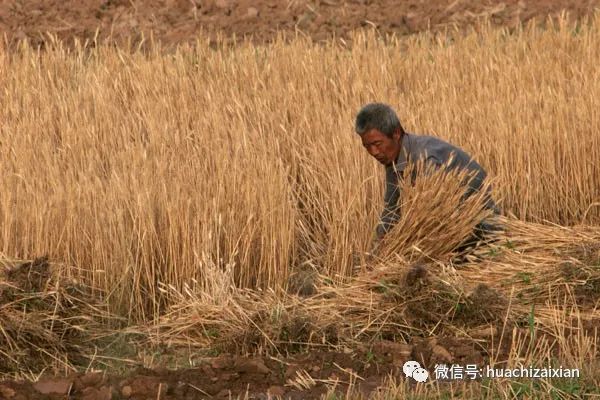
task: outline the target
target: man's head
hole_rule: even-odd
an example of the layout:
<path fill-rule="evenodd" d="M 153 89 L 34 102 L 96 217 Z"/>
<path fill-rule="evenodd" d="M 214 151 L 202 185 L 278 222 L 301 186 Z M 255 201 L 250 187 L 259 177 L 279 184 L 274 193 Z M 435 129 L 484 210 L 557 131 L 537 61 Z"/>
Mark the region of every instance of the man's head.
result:
<path fill-rule="evenodd" d="M 381 103 L 371 103 L 364 106 L 357 115 L 355 123 L 355 131 L 361 137 L 363 145 L 369 153 L 381 163 L 385 165 L 388 165 L 395 161 L 401 149 L 401 139 L 405 133 L 395 112 L 389 105 Z"/>

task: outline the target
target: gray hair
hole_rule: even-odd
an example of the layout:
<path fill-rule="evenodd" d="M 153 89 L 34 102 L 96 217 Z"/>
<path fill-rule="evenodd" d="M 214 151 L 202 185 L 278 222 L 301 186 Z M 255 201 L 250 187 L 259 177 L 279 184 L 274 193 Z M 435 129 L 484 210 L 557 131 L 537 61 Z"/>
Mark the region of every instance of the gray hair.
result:
<path fill-rule="evenodd" d="M 376 129 L 391 138 L 393 134 L 397 129 L 400 129 L 401 134 L 404 134 L 404 130 L 401 125 L 396 113 L 389 105 L 382 103 L 369 103 L 361 108 L 357 115 L 355 123 L 355 132 L 361 136 L 372 129 Z"/>

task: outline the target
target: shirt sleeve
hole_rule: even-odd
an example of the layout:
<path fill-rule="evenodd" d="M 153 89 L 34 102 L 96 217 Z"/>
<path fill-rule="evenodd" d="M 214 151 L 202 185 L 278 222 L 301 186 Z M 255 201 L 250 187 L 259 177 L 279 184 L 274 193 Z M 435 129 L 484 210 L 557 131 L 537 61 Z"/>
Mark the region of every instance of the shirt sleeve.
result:
<path fill-rule="evenodd" d="M 386 174 L 386 188 L 384 196 L 384 208 L 380 218 L 380 221 L 376 229 L 377 237 L 380 239 L 387 233 L 400 218 L 400 189 L 398 183 L 398 179 L 395 172 L 390 172 Z"/>

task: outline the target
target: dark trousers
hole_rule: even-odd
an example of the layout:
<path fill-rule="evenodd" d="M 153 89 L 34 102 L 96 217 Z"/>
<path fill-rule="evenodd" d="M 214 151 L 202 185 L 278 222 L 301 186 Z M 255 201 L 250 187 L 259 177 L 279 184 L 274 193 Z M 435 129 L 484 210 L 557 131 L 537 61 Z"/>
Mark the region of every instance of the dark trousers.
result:
<path fill-rule="evenodd" d="M 474 227 L 473 233 L 458 246 L 453 250 L 458 253 L 463 253 L 475 247 L 481 243 L 492 243 L 493 241 L 489 234 L 502 230 L 502 229 L 498 223 L 495 223 L 488 220 L 484 220 Z"/>

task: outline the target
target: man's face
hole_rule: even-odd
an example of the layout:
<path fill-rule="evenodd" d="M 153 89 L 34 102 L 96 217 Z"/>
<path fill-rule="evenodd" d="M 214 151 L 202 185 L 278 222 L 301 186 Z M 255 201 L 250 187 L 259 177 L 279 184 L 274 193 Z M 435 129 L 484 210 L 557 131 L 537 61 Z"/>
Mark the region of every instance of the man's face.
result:
<path fill-rule="evenodd" d="M 371 156 L 377 159 L 377 161 L 384 165 L 388 165 L 395 161 L 400 151 L 400 141 L 401 133 L 397 130 L 391 138 L 376 129 L 371 129 L 361 136 L 362 143 Z"/>

